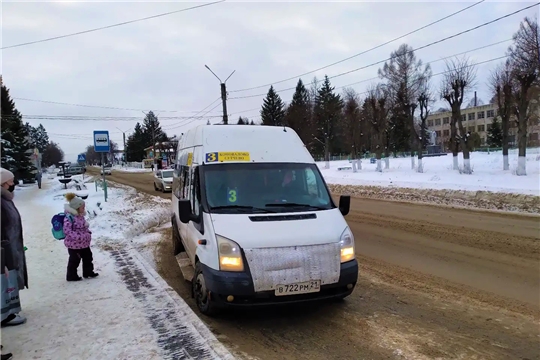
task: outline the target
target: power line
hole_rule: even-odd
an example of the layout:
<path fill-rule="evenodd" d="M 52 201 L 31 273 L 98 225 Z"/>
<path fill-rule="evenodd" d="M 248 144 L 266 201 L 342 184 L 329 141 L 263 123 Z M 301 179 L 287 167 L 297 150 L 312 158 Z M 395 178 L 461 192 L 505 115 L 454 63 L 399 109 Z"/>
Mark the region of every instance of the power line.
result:
<path fill-rule="evenodd" d="M 59 134 L 49 133 L 49 135 L 54 136 L 62 136 L 67 137 L 73 139 L 81 138 L 82 139 L 90 139 L 93 137 L 89 135 L 87 136 L 83 134 Z M 486 64 L 495 61 L 505 59 L 510 55 L 504 55 L 498 57 L 482 61 L 466 66 L 465 68 Z M 180 124 L 174 126 L 174 127 L 167 129 L 162 130 L 170 130 L 178 128 L 186 125 L 195 121 L 200 120 L 205 116 L 200 116 L 190 121 Z M 442 75 L 450 72 L 454 70 L 445 70 L 432 75 L 432 77 Z M 359 95 L 364 95 L 369 93 L 369 91 L 365 91 L 363 92 L 357 94 Z M 222 104 L 218 104 L 208 111 L 209 112 L 216 108 Z M 217 101 L 222 98 L 219 98 L 215 100 L 209 105 L 213 105 Z M 255 115 L 251 120 L 258 118 L 261 115 Z M 209 107 L 208 105 L 206 108 L 200 111 L 201 112 Z"/>
<path fill-rule="evenodd" d="M 196 113 L 200 111 L 193 111 L 171 110 L 154 110 L 144 109 L 130 108 L 116 107 L 96 105 L 79 104 L 75 103 L 69 103 L 52 101 L 22 98 L 15 97 L 12 99 L 17 100 L 28 101 L 33 102 L 46 103 L 60 105 L 74 106 L 78 107 L 97 108 L 117 110 L 124 110 L 141 112 L 142 111 L 170 112 L 175 113 L 180 113 L 182 112 L 187 113 L 191 113 L 189 112 Z"/>
<path fill-rule="evenodd" d="M 212 102 L 193 116 L 188 119 L 191 119 L 197 116 L 197 114 L 201 113 L 208 108 L 213 105 L 217 102 L 221 100 L 221 96 L 220 96 Z M 164 128 L 164 130 L 169 130 L 177 128 L 176 124 L 171 128 Z M 208 111 L 205 113 L 207 113 L 215 109 L 219 104 L 218 104 Z"/>
<path fill-rule="evenodd" d="M 129 24 L 146 20 L 152 19 L 169 15 L 199 8 L 212 5 L 226 1 L 227 0 L 220 0 L 213 2 L 194 6 L 187 8 L 182 9 L 159 14 L 142 18 L 123 22 L 101 27 L 64 35 L 49 38 L 28 42 L 7 46 L 1 48 L 2 50 L 12 48 L 24 46 L 39 43 L 60 39 L 74 36 L 88 33 L 111 28 Z"/>
<path fill-rule="evenodd" d="M 235 90 L 231 90 L 230 93 L 236 92 L 240 92 L 262 88 L 292 80 L 305 76 L 327 68 L 344 62 L 377 49 L 391 43 L 429 27 L 445 20 L 467 10 L 484 2 L 486 0 L 482 0 L 477 2 L 458 11 L 444 17 L 414 30 L 391 40 L 364 51 L 330 64 L 308 72 L 292 77 L 271 83 L 254 87 Z"/>
<path fill-rule="evenodd" d="M 494 23 L 501 20 L 526 10 L 538 5 L 540 2 L 534 4 L 505 15 L 495 19 L 476 26 L 452 35 L 438 40 L 409 51 L 404 54 L 412 53 L 419 50 L 427 48 L 434 45 L 462 35 Z M 392 57 L 386 59 L 375 62 L 368 65 L 364 66 L 341 73 L 328 77 L 328 79 L 331 79 L 339 77 L 383 63 L 392 59 Z M 265 96 L 266 92 L 262 94 L 251 95 L 234 97 L 229 98 L 230 100 L 237 99 Z M 296 86 L 292 87 L 279 90 L 276 90 L 276 93 L 287 91 L 291 90 L 296 88 Z M 315 83 L 319 83 L 325 80 L 319 80 Z"/>
<path fill-rule="evenodd" d="M 450 58 L 472 52 L 480 50 L 500 44 L 506 42 L 513 40 L 511 39 L 507 39 L 479 47 L 462 52 L 458 53 L 425 63 L 427 64 L 432 64 Z M 378 76 L 358 81 L 345 85 L 334 88 L 339 89 L 348 87 L 371 81 L 378 80 L 379 78 Z M 267 94 L 258 94 L 256 95 L 248 95 L 240 97 L 234 97 L 230 99 L 238 99 L 255 97 L 260 96 L 264 96 Z M 296 89 L 296 85 L 295 87 L 285 88 L 287 89 L 276 90 L 276 92 L 281 92 L 288 91 Z"/>
<path fill-rule="evenodd" d="M 204 116 L 200 116 L 196 118 L 195 117 L 190 121 L 188 121 L 184 123 L 176 125 L 174 127 L 167 129 L 168 131 L 182 127 L 194 122 L 195 121 L 201 120 Z M 213 108 L 208 111 L 209 112 L 213 110 L 219 106 L 223 104 L 219 103 L 213 107 Z M 221 98 L 220 99 L 221 101 Z"/>
<path fill-rule="evenodd" d="M 58 115 L 60 116 L 52 115 L 26 115 L 22 115 L 23 120 L 39 120 L 62 121 L 92 121 L 96 122 L 101 121 L 141 121 L 141 117 L 116 117 L 112 116 L 108 117 L 67 115 L 68 116 Z M 167 121 L 183 119 L 192 119 L 194 116 L 176 116 L 172 117 L 159 117 L 160 120 L 165 120 Z M 205 115 L 201 117 L 210 118 L 221 118 L 221 115 Z"/>
<path fill-rule="evenodd" d="M 468 65 L 468 66 L 461 67 L 460 69 L 463 69 L 476 66 L 485 64 L 491 62 L 503 59 L 508 57 L 510 55 L 504 55 L 499 57 L 498 57 Z M 447 70 L 434 74 L 432 74 L 432 77 L 442 75 L 456 70 L 451 69 L 453 70 Z M 357 95 L 362 95 L 370 93 L 368 92 L 370 91 L 366 91 L 361 93 Z"/>
<path fill-rule="evenodd" d="M 459 53 L 448 56 L 435 60 L 426 63 L 427 66 L 427 64 L 431 64 L 445 60 L 454 57 L 461 55 L 462 55 L 475 51 L 483 49 L 497 45 L 510 41 L 514 40 L 512 39 L 507 39 L 505 40 L 499 41 L 494 43 L 473 49 L 472 49 Z M 367 79 L 345 85 L 334 88 L 336 89 L 342 89 L 351 86 L 366 82 L 381 79 L 378 77 L 375 77 Z"/>

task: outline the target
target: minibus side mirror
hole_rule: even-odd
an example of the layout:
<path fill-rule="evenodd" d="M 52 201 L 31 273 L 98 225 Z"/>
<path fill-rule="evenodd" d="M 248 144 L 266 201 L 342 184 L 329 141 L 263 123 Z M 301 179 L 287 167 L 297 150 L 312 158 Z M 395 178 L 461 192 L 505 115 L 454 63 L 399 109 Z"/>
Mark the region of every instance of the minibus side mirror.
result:
<path fill-rule="evenodd" d="M 179 200 L 178 205 L 180 221 L 186 224 L 190 222 L 188 221 L 196 221 L 198 220 L 197 216 L 194 215 L 191 210 L 191 204 L 190 200 Z"/>
<path fill-rule="evenodd" d="M 339 209 L 343 216 L 345 216 L 349 213 L 350 207 L 350 196 L 348 195 L 342 195 L 340 196 L 339 205 Z"/>

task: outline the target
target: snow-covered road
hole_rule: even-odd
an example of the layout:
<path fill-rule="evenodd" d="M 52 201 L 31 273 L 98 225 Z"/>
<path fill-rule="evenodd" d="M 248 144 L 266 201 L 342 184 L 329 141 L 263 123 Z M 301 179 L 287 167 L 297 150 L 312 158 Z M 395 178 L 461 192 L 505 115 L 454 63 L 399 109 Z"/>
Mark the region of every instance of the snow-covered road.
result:
<path fill-rule="evenodd" d="M 45 189 L 39 190 L 35 187 L 16 190 L 15 201 L 23 220 L 29 272 L 29 288 L 20 292 L 23 313 L 28 319 L 26 324 L 2 329 L 2 345 L 18 359 L 183 359 L 232 359 L 232 355 L 223 347 L 176 293 L 162 280 L 127 241 L 124 248 L 108 251 L 93 246 L 94 261 L 99 277 L 72 283 L 65 282 L 67 251 L 62 242 L 53 239 L 50 229 L 50 220 L 53 214 L 62 210 L 61 206 L 55 207 L 54 202 L 44 201 L 44 197 L 54 197 L 54 193 Z"/>

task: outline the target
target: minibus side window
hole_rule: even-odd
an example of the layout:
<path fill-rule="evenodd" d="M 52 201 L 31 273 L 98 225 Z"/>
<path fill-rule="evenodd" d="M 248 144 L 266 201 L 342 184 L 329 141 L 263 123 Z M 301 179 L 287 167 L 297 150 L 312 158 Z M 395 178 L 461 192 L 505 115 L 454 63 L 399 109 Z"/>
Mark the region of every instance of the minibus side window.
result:
<path fill-rule="evenodd" d="M 182 167 L 182 172 L 181 176 L 182 182 L 181 187 L 182 185 L 182 194 L 181 199 L 190 199 L 189 187 L 190 185 L 189 171 L 189 167 L 185 166 Z"/>
<path fill-rule="evenodd" d="M 192 192 L 191 197 L 192 208 L 193 214 L 197 216 L 199 215 L 200 205 L 200 200 L 199 179 L 199 172 L 196 168 L 194 172 L 193 170 Z"/>

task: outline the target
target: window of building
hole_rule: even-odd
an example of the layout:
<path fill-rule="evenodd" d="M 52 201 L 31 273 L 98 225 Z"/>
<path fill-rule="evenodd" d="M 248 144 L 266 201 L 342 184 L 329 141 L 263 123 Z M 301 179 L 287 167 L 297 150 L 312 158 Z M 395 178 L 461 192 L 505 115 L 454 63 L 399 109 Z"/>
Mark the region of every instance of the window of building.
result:
<path fill-rule="evenodd" d="M 482 132 L 485 131 L 485 125 L 478 125 L 478 132 Z"/>
<path fill-rule="evenodd" d="M 440 119 L 435 119 L 435 126 L 440 126 L 441 124 L 441 119 L 439 118 Z"/>
<path fill-rule="evenodd" d="M 448 135 L 449 137 L 450 132 L 447 128 L 446 130 L 443 130 L 443 136 L 447 137 Z"/>
<path fill-rule="evenodd" d="M 449 124 L 449 117 L 444 117 L 443 120 L 443 124 Z"/>
<path fill-rule="evenodd" d="M 467 119 L 466 120 L 466 116 L 464 113 L 462 116 L 462 121 L 466 121 Z"/>
<path fill-rule="evenodd" d="M 469 133 L 473 133 L 474 131 L 474 127 L 472 126 L 470 127 L 468 127 L 468 131 Z"/>
<path fill-rule="evenodd" d="M 470 113 L 468 114 L 468 118 L 469 122 L 471 120 L 475 120 L 475 113 Z"/>
<path fill-rule="evenodd" d="M 484 119 L 485 117 L 485 112 L 483 111 L 479 111 L 477 114 L 477 118 L 480 119 Z"/>
<path fill-rule="evenodd" d="M 439 137 L 441 136 L 441 131 L 436 131 L 436 136 Z"/>
<path fill-rule="evenodd" d="M 428 120 L 427 123 L 428 127 L 433 127 L 433 120 Z"/>
<path fill-rule="evenodd" d="M 495 116 L 494 111 L 495 110 L 487 110 L 487 118 L 493 118 Z"/>

